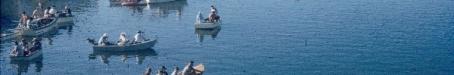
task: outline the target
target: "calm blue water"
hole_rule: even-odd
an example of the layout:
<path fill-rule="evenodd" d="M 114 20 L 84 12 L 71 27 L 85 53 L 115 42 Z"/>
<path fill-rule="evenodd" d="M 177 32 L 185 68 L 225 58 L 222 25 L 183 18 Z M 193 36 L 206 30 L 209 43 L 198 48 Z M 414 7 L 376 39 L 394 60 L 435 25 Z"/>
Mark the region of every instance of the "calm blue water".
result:
<path fill-rule="evenodd" d="M 47 5 L 55 4 L 60 7 L 67 3 L 72 6 L 75 16 L 73 26 L 63 27 L 52 34 L 44 36 L 43 56 L 40 62 L 18 63 L 12 63 L 8 55 L 12 42 L 2 42 L 0 53 L 0 75 L 22 74 L 29 75 L 50 75 L 54 74 L 77 75 L 139 75 L 143 73 L 148 65 L 152 65 L 154 73 L 158 66 L 164 65 L 170 68 L 175 65 L 182 67 L 188 60 L 193 60 L 197 63 L 203 63 L 206 67 L 205 75 L 274 75 L 278 74 L 291 75 L 334 74 L 382 75 L 387 74 L 410 75 L 454 75 L 454 0 L 312 0 L 215 0 L 190 0 L 139 7 L 130 7 L 118 6 L 108 0 L 52 0 L 45 3 Z M 150 51 L 123 53 L 95 53 L 85 38 L 97 38 L 107 31 L 112 40 L 116 40 L 120 32 L 126 32 L 130 37 L 138 30 L 142 30 L 151 35 L 158 35 L 159 43 Z M 7 34 L 15 25 L 20 11 L 31 11 L 36 4 L 36 0 L 2 0 L 1 31 Z M 197 12 L 202 11 L 206 16 L 211 4 L 216 5 L 223 20 L 221 28 L 217 30 L 195 30 L 193 25 Z"/>

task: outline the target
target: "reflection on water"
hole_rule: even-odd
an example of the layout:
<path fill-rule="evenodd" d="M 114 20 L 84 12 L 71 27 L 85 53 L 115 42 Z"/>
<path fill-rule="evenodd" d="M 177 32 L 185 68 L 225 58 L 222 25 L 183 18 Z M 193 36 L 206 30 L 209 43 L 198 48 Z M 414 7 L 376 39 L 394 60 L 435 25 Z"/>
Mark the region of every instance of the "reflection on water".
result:
<path fill-rule="evenodd" d="M 32 59 L 34 60 L 20 61 L 11 61 L 10 63 L 13 68 L 17 70 L 15 71 L 19 74 L 17 75 L 21 75 L 21 73 L 27 73 L 30 66 L 33 65 L 34 65 L 35 69 L 34 71 L 37 72 L 41 72 L 43 65 L 42 60 L 43 62 L 43 55 L 42 55 L 38 56 L 39 57 Z"/>
<path fill-rule="evenodd" d="M 118 57 L 116 56 L 123 57 L 120 59 L 124 62 L 127 62 L 127 59 L 133 57 L 136 59 L 137 63 L 138 64 L 142 64 L 144 59 L 147 57 L 151 56 L 155 56 L 157 55 L 155 51 L 152 49 L 147 49 L 143 50 L 132 51 L 122 52 L 114 52 L 102 51 L 98 51 L 94 50 L 93 53 L 89 54 L 89 58 L 90 60 L 94 60 L 98 58 L 102 59 L 100 61 L 105 64 L 109 64 L 109 59 L 111 56 Z"/>
<path fill-rule="evenodd" d="M 178 16 L 182 15 L 182 11 L 185 9 L 183 9 L 186 5 L 187 7 L 187 1 L 185 0 L 180 0 L 178 1 L 169 2 L 161 3 L 153 3 L 148 5 L 147 8 L 147 9 L 151 10 L 155 10 L 153 12 L 153 14 L 155 14 L 159 16 L 167 16 L 169 15 L 171 11 L 175 11 L 177 16 Z"/>
<path fill-rule="evenodd" d="M 195 34 L 196 32 L 198 39 L 199 37 L 199 42 L 203 42 L 204 38 L 205 35 L 212 36 L 210 37 L 214 40 L 217 36 L 221 29 L 221 27 L 216 27 L 218 28 L 210 29 L 195 29 Z"/>
<path fill-rule="evenodd" d="M 181 0 L 169 2 L 159 3 L 152 3 L 145 6 L 122 6 L 120 0 L 111 0 L 109 1 L 110 5 L 108 6 L 113 7 L 125 7 L 130 9 L 133 13 L 137 13 L 142 14 L 144 10 L 151 10 L 152 15 L 161 16 L 159 17 L 164 17 L 168 16 L 171 12 L 175 12 L 177 16 L 183 15 L 182 14 L 183 8 L 188 5 L 186 0 Z"/>

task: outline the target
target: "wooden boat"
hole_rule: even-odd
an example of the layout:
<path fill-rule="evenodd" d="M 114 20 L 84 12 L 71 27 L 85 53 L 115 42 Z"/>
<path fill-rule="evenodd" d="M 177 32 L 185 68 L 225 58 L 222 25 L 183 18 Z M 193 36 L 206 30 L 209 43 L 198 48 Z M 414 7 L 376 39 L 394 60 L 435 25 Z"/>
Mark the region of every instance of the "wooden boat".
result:
<path fill-rule="evenodd" d="M 198 75 L 202 75 L 205 69 L 204 65 L 203 64 L 199 64 L 197 65 L 194 67 L 193 67 L 196 73 L 194 74 Z"/>
<path fill-rule="evenodd" d="M 212 29 L 216 28 L 220 26 L 220 21 L 213 22 L 209 22 L 205 21 L 204 20 L 200 11 L 199 14 L 197 16 L 195 24 L 195 28 L 198 29 Z"/>
<path fill-rule="evenodd" d="M 111 45 L 101 46 L 95 45 L 93 46 L 93 50 L 98 51 L 129 51 L 142 50 L 147 49 L 152 47 L 157 43 L 157 39 L 149 39 L 151 40 L 147 40 L 142 43 L 132 44 L 127 44 L 123 46 L 121 46 L 114 44 L 116 45 Z"/>
<path fill-rule="evenodd" d="M 57 27 L 56 25 L 56 21 L 59 19 L 55 18 L 51 18 L 52 21 L 44 25 L 34 28 L 29 28 L 19 27 L 19 26 L 15 29 L 14 33 L 17 35 L 24 36 L 36 36 L 41 35 L 50 31 L 56 28 Z M 32 24 L 36 26 L 38 24 L 36 22 L 32 23 Z"/>
<path fill-rule="evenodd" d="M 42 57 L 42 52 L 40 48 L 39 50 L 35 51 L 34 51 L 29 55 L 31 56 L 11 56 L 13 55 L 10 56 L 11 60 L 16 61 L 31 61 L 38 58 Z"/>

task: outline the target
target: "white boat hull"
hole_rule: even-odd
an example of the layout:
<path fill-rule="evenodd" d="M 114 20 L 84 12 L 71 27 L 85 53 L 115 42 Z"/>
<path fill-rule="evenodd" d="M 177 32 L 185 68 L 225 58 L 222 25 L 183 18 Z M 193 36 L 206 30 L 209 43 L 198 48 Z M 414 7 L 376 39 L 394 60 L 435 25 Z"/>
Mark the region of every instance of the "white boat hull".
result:
<path fill-rule="evenodd" d="M 147 49 L 152 47 L 157 43 L 157 39 L 153 39 L 153 40 L 146 41 L 143 43 L 131 45 L 130 44 L 123 46 L 113 45 L 103 46 L 99 46 L 97 45 L 93 46 L 93 50 L 98 51 L 131 51 L 142 50 Z"/>
<path fill-rule="evenodd" d="M 220 26 L 219 23 L 195 23 L 195 28 L 198 29 L 214 29 Z"/>
<path fill-rule="evenodd" d="M 54 28 L 55 30 L 57 26 L 56 23 L 57 25 L 56 21 L 59 19 L 54 18 L 54 20 L 50 23 L 44 27 L 40 29 L 31 29 L 19 28 L 15 30 L 15 34 L 21 36 L 36 36 L 41 35 L 53 30 Z"/>

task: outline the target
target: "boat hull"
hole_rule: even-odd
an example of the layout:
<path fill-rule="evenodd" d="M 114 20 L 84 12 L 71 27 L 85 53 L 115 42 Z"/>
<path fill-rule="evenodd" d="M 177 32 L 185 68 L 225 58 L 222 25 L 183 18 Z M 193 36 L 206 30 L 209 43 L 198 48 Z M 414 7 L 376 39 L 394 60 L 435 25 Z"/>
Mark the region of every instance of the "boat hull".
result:
<path fill-rule="evenodd" d="M 146 41 L 143 43 L 132 45 L 119 46 L 117 45 L 101 46 L 96 46 L 98 45 L 93 46 L 93 50 L 98 51 L 134 51 L 147 49 L 152 47 L 157 43 L 157 39 L 153 39 L 153 40 Z"/>
<path fill-rule="evenodd" d="M 218 23 L 195 23 L 195 28 L 198 29 L 214 29 L 219 27 L 221 25 Z"/>
<path fill-rule="evenodd" d="M 37 36 L 50 32 L 48 31 L 53 31 L 51 30 L 56 29 L 57 26 L 56 25 L 57 23 L 55 22 L 59 19 L 55 18 L 54 19 L 51 23 L 50 23 L 46 25 L 47 26 L 39 29 L 29 29 L 19 28 L 15 30 L 15 34 L 21 36 Z"/>
<path fill-rule="evenodd" d="M 56 22 L 60 23 L 64 23 L 73 22 L 73 17 L 59 17 L 58 21 Z"/>
<path fill-rule="evenodd" d="M 168 2 L 177 1 L 175 0 L 146 0 L 146 3 L 159 3 Z"/>
<path fill-rule="evenodd" d="M 147 5 L 147 3 L 141 2 L 122 2 L 121 5 L 126 6 L 143 6 Z"/>
<path fill-rule="evenodd" d="M 10 60 L 17 61 L 31 61 L 38 58 L 42 57 L 42 51 L 38 50 L 40 51 L 35 51 L 35 53 L 34 53 L 30 56 L 13 56 L 9 57 L 12 59 Z"/>

